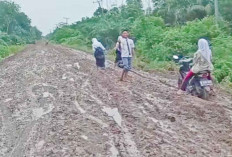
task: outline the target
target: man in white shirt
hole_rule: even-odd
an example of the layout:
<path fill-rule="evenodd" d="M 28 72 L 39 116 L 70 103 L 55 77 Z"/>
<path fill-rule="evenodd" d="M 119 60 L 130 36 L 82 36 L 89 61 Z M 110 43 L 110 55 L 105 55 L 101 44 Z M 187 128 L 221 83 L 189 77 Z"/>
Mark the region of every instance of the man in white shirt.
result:
<path fill-rule="evenodd" d="M 129 33 L 126 29 L 125 31 L 123 31 L 121 36 L 119 37 L 118 42 L 119 47 L 121 52 L 121 55 L 123 62 L 124 67 L 122 75 L 120 80 L 123 81 L 127 78 L 128 72 L 131 70 L 132 66 L 132 58 L 135 54 L 134 47 L 135 49 L 135 47 L 134 43 L 132 39 L 129 39 Z"/>

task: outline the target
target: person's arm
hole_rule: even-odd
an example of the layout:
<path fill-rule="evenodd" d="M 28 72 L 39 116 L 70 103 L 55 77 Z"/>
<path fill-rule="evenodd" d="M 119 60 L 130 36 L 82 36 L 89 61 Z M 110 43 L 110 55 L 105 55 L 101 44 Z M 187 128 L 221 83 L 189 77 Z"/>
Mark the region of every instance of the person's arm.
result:
<path fill-rule="evenodd" d="M 135 58 L 136 57 L 136 53 L 134 48 L 132 48 L 132 54 Z"/>
<path fill-rule="evenodd" d="M 195 64 L 199 58 L 199 53 L 197 51 L 194 55 L 193 61 L 193 65 L 195 65 Z"/>
<path fill-rule="evenodd" d="M 134 42 L 132 39 L 131 46 L 132 50 L 132 54 L 135 58 L 136 56 L 135 47 Z"/>
<path fill-rule="evenodd" d="M 117 42 L 114 49 L 117 50 L 119 46 L 118 42 Z"/>
<path fill-rule="evenodd" d="M 104 46 L 101 44 L 100 45 L 101 48 L 104 52 L 106 50 Z"/>

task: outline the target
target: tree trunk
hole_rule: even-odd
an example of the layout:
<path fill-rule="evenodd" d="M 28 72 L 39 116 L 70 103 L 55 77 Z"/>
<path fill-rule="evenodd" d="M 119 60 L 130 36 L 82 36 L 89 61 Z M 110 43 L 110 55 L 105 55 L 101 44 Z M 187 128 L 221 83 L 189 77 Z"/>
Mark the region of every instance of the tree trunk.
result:
<path fill-rule="evenodd" d="M 214 0 L 215 5 L 214 3 L 215 7 L 215 14 L 216 20 L 218 23 L 219 17 L 219 9 L 218 0 Z"/>

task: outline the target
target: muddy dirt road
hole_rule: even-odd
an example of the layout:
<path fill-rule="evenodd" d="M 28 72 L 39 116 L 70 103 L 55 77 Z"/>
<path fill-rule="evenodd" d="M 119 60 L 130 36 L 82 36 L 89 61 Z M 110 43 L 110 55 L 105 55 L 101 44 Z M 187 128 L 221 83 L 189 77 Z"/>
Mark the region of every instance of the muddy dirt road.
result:
<path fill-rule="evenodd" d="M 175 80 L 140 72 L 151 79 L 143 78 L 133 74 L 130 82 L 119 82 L 120 69 L 114 69 L 112 64 L 105 72 L 96 70 L 93 57 L 88 54 L 59 46 L 54 46 L 41 43 L 27 47 L 24 51 L 6 59 L 0 63 L 0 157 L 7 157 L 228 157 L 232 155 L 232 97 L 219 95 L 210 102 L 205 101 L 189 96 L 183 98 L 176 96 Z"/>

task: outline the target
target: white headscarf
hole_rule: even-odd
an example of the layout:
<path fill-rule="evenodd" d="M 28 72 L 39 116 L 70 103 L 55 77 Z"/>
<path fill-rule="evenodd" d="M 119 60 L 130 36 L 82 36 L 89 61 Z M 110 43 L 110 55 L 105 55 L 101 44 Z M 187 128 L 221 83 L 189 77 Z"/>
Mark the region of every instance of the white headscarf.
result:
<path fill-rule="evenodd" d="M 92 46 L 95 48 L 100 47 L 100 43 L 101 44 L 96 38 L 93 38 L 92 41 Z"/>
<path fill-rule="evenodd" d="M 209 46 L 209 45 L 208 41 L 204 39 L 200 39 L 198 42 L 198 51 L 200 51 L 200 52 L 205 59 L 210 63 L 211 63 L 212 56 L 212 52 Z"/>
<path fill-rule="evenodd" d="M 92 45 L 93 49 L 100 47 L 101 48 L 104 50 L 105 50 L 104 46 L 95 38 L 93 38 L 92 41 Z"/>

